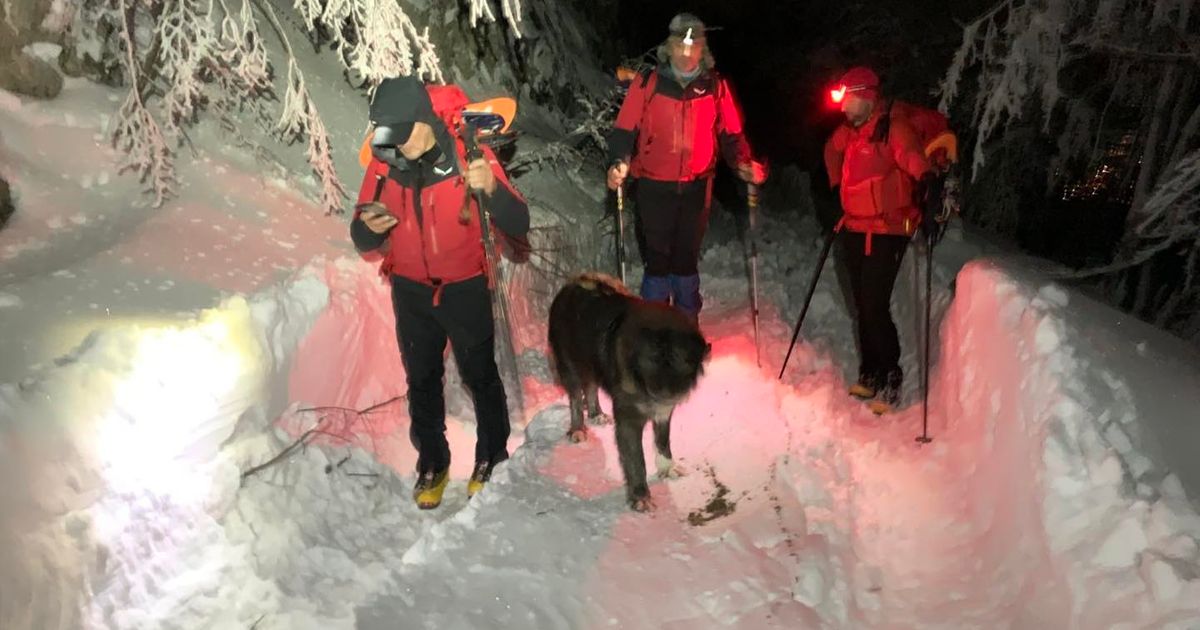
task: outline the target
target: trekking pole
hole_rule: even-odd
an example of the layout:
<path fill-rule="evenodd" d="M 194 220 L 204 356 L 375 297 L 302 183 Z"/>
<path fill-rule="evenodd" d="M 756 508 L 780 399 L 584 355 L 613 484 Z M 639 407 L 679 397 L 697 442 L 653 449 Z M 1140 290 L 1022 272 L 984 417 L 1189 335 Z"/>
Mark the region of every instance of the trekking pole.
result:
<path fill-rule="evenodd" d="M 507 372 L 510 376 L 515 405 L 519 416 L 523 422 L 524 411 L 522 386 L 511 334 L 511 326 L 506 287 L 493 242 L 491 232 L 490 214 L 485 207 L 483 191 L 473 191 L 473 195 L 476 202 L 481 234 L 481 239 L 484 249 L 487 281 L 495 319 L 501 324 L 496 327 L 496 339 L 500 352 L 500 369 L 502 374 Z M 464 141 L 467 151 L 467 162 L 483 157 L 475 136 L 475 129 L 467 125 Z"/>
<path fill-rule="evenodd" d="M 616 241 L 616 253 L 618 264 L 619 278 L 623 286 L 626 284 L 626 270 L 624 229 L 623 210 L 623 184 L 617 186 L 616 191 L 616 220 L 617 224 Z"/>
<path fill-rule="evenodd" d="M 821 252 L 799 317 L 795 326 L 792 338 L 778 378 L 782 380 L 787 363 L 793 350 L 801 328 L 802 323 L 810 306 L 820 274 L 836 237 L 840 230 L 840 223 L 827 236 Z"/>
<path fill-rule="evenodd" d="M 928 422 L 929 410 L 928 405 L 930 374 L 930 347 L 932 276 L 932 254 L 934 238 L 932 234 L 926 234 L 926 261 L 925 278 L 926 282 L 924 324 L 924 347 L 922 380 L 923 398 L 923 413 L 922 434 L 915 438 L 918 443 L 925 444 L 932 442 L 932 438 L 928 436 Z"/>
<path fill-rule="evenodd" d="M 747 197 L 749 232 L 750 292 L 750 304 L 756 353 L 756 365 L 761 368 L 761 357 L 759 323 L 759 309 L 757 285 L 757 261 L 758 257 L 757 242 L 757 215 L 759 191 L 758 186 L 752 183 L 747 183 Z"/>

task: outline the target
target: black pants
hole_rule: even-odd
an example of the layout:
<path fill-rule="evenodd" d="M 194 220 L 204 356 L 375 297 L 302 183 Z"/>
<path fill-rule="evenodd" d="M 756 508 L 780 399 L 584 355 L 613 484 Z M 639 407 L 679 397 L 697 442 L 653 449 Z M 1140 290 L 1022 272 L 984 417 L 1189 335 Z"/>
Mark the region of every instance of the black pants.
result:
<path fill-rule="evenodd" d="M 698 263 L 701 245 L 708 225 L 710 188 L 711 177 L 684 183 L 639 179 L 633 192 L 636 203 L 635 228 L 639 249 L 645 268 L 645 274 L 651 276 L 690 276 L 698 273 Z"/>
<path fill-rule="evenodd" d="M 433 289 L 427 285 L 392 276 L 392 294 L 400 352 L 407 377 L 409 410 L 411 419 L 410 438 L 418 453 L 417 472 L 438 471 L 448 468 L 450 461 L 449 445 L 445 437 L 444 354 L 446 343 L 449 338 L 462 379 L 472 394 L 477 421 L 475 460 L 496 463 L 509 457 L 506 445 L 510 430 L 506 398 L 494 356 L 494 326 L 489 292 L 483 276 L 444 286 L 438 307 L 433 305 Z"/>
<path fill-rule="evenodd" d="M 857 331 L 861 349 L 859 377 L 884 383 L 890 371 L 900 375 L 900 349 L 897 330 L 890 311 L 890 300 L 899 269 L 910 238 L 906 236 L 874 234 L 871 239 L 871 254 L 865 252 L 866 234 L 845 231 L 842 236 L 841 250 L 843 261 L 846 267 L 858 316 Z"/>

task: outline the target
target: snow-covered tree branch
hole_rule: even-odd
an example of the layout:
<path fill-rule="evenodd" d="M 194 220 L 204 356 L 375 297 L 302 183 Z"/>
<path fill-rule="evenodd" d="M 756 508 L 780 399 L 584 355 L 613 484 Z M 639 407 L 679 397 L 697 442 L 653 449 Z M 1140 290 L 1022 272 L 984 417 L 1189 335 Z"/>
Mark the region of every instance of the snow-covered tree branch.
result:
<path fill-rule="evenodd" d="M 501 0 L 502 14 L 512 30 L 515 37 L 521 38 L 521 32 L 519 26 L 521 19 L 521 0 Z M 481 18 L 491 22 L 496 20 L 495 15 L 491 7 L 491 0 L 469 0 L 470 6 L 470 23 L 473 28 Z"/>
<path fill-rule="evenodd" d="M 441 81 L 442 77 L 434 45 L 429 41 L 428 28 L 420 31 L 396 0 L 296 0 L 294 7 L 311 33 L 322 26 L 331 38 L 330 46 L 338 51 L 345 66 L 352 76 L 370 86 L 377 85 L 384 77 L 414 74 L 433 81 Z"/>
<path fill-rule="evenodd" d="M 125 0 L 117 0 L 121 22 L 127 72 L 132 88 L 118 115 L 118 121 L 112 133 L 112 144 L 123 151 L 126 157 L 122 170 L 136 170 L 144 182 L 149 179 L 149 190 L 154 196 L 156 206 L 161 204 L 166 197 L 173 192 L 177 183 L 172 162 L 172 153 L 162 129 L 145 104 L 139 87 L 142 83 L 136 56 L 136 49 L 132 12 L 128 10 Z"/>
<path fill-rule="evenodd" d="M 131 89 L 112 132 L 113 144 L 126 153 L 126 168 L 138 172 L 158 206 L 177 191 L 173 151 L 184 139 L 185 129 L 210 107 L 227 112 L 246 106 L 258 107 L 275 97 L 277 68 L 287 67 L 280 117 L 274 131 L 287 142 L 306 142 L 308 160 L 321 186 L 321 203 L 327 213 L 341 212 L 346 194 L 333 168 L 333 147 L 286 35 L 269 0 L 65 0 L 73 6 L 74 18 L 70 35 L 96 58 L 120 58 L 125 84 Z M 405 3 L 397 0 L 294 0 L 293 8 L 312 37 L 318 33 L 338 55 L 350 78 L 370 90 L 386 77 L 415 74 L 433 82 L 444 81 L 437 52 L 426 27 L 420 28 L 411 18 Z M 500 12 L 516 37 L 520 37 L 521 0 L 498 0 Z M 490 0 L 470 0 L 471 23 L 497 19 Z M 261 19 L 280 40 L 283 58 L 272 60 L 262 35 Z M 120 37 L 114 42 L 103 31 L 117 24 Z"/>
<path fill-rule="evenodd" d="M 277 129 L 285 138 L 298 140 L 307 138 L 308 144 L 307 156 L 322 184 L 322 205 L 330 212 L 340 211 L 341 201 L 345 196 L 345 191 L 336 176 L 332 162 L 330 145 L 326 129 L 308 93 L 303 77 L 293 58 L 289 63 L 286 93 L 283 110 Z"/>
<path fill-rule="evenodd" d="M 1059 138 L 1053 164 L 1048 168 L 1056 188 L 1071 170 L 1100 173 L 1118 138 L 1128 138 L 1121 177 L 1094 177 L 1095 187 L 1126 190 L 1131 207 L 1115 261 L 1082 273 L 1092 276 L 1149 264 L 1156 256 L 1179 253 L 1181 261 L 1194 261 L 1200 238 L 1194 210 L 1180 200 L 1196 200 L 1200 190 L 1195 161 L 1200 142 L 1200 11 L 1195 11 L 1196 0 L 1002 0 L 964 28 L 963 39 L 940 86 L 941 108 L 947 111 L 965 98 L 973 131 L 972 178 L 978 178 L 992 159 L 1021 159 L 1002 155 L 1004 134 L 1019 121 L 1024 124 L 1033 116 L 1043 131 Z M 1146 293 L 1144 281 L 1132 308 L 1141 314 L 1157 311 L 1165 303 Z M 1174 288 L 1181 295 L 1196 291 L 1193 269 L 1185 271 L 1189 281 Z M 1189 299 L 1171 299 L 1165 302 L 1179 306 Z"/>

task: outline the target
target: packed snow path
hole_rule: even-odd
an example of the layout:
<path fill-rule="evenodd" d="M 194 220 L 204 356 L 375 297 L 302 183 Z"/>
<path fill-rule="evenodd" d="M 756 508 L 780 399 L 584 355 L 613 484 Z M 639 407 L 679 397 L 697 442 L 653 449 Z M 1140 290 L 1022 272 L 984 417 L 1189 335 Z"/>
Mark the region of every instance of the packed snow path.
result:
<path fill-rule="evenodd" d="M 918 451 L 907 428 L 884 426 L 860 405 L 846 404 L 831 382 L 815 382 L 799 391 L 776 385 L 743 357 L 725 353 L 715 357 L 696 393 L 675 414 L 673 447 L 687 475 L 651 485 L 656 508 L 650 516 L 627 509 L 610 426 L 594 430 L 590 441 L 577 446 L 564 441 L 567 413 L 561 405 L 541 412 L 526 431 L 526 442 L 479 498 L 431 529 L 405 553 L 396 597 L 382 599 L 359 611 L 360 628 L 392 628 L 419 608 L 423 627 L 452 628 L 504 627 L 555 628 L 815 627 L 887 621 L 887 627 L 935 627 L 940 620 L 953 619 L 955 628 L 976 619 L 982 627 L 1006 620 L 1006 608 L 1027 596 L 1018 588 L 989 595 L 997 579 L 987 555 L 1014 552 L 1015 572 L 1032 572 L 1017 544 L 1036 544 L 1037 531 L 1008 529 L 990 544 L 979 544 L 993 521 L 965 518 L 972 480 L 949 472 L 960 463 L 939 446 Z M 461 488 L 442 509 L 453 510 L 463 503 Z M 949 612 L 937 603 L 967 600 Z"/>
<path fill-rule="evenodd" d="M 419 609 L 422 627 L 456 628 L 893 627 L 996 627 L 1010 623 L 1042 572 L 1037 562 L 1042 536 L 1030 505 L 995 506 L 1010 512 L 980 515 L 972 501 L 978 479 L 961 471 L 983 445 L 955 443 L 956 453 L 940 444 L 919 449 L 912 439 L 910 418 L 878 420 L 861 405 L 849 402 L 831 379 L 817 378 L 795 390 L 766 378 L 746 357 L 719 350 L 695 394 L 676 411 L 672 446 L 687 475 L 651 484 L 656 510 L 648 516 L 627 509 L 611 427 L 595 428 L 589 441 L 577 446 L 564 441 L 567 411 L 560 405 L 541 412 L 526 430 L 526 441 L 480 497 L 431 529 L 405 553 L 399 592 L 359 610 L 359 628 L 395 628 Z M 465 502 L 460 487 L 441 510 L 453 511 Z M 647 466 L 653 466 L 650 432 L 646 433 Z"/>

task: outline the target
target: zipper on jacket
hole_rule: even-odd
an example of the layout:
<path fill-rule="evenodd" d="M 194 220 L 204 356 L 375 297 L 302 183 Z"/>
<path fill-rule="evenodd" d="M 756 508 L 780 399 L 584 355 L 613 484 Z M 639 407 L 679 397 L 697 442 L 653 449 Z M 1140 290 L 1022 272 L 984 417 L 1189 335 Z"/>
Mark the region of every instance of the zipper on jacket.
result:
<path fill-rule="evenodd" d="M 414 214 L 417 220 L 419 236 L 421 244 L 421 254 L 422 260 L 426 274 L 427 280 L 433 281 L 427 257 L 425 237 L 423 223 L 422 195 L 424 186 L 424 173 L 423 169 L 425 165 L 419 163 L 416 168 L 415 185 L 413 191 Z"/>
<path fill-rule="evenodd" d="M 679 168 L 678 181 L 682 182 L 688 174 L 687 156 L 684 147 L 684 139 L 687 123 L 687 119 L 690 114 L 690 99 L 687 98 L 688 88 L 684 88 L 683 96 L 681 100 L 682 108 L 682 114 L 679 118 L 679 123 L 674 135 L 674 148 L 679 156 Z"/>

